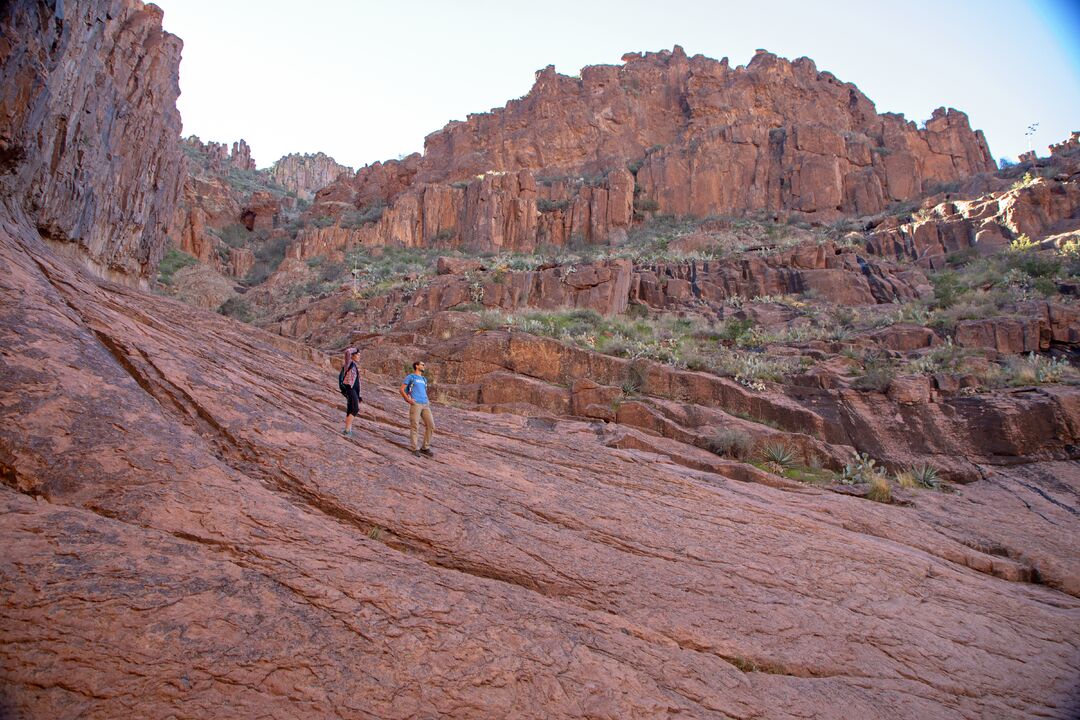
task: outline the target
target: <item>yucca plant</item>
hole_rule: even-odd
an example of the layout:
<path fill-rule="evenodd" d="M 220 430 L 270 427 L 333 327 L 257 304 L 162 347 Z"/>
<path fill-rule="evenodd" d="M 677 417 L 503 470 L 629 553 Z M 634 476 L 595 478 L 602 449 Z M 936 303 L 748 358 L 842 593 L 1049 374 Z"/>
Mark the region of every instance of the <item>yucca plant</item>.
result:
<path fill-rule="evenodd" d="M 927 463 L 922 463 L 909 467 L 906 472 L 912 477 L 917 484 L 927 488 L 935 489 L 939 487 L 941 482 L 940 476 L 938 470 L 933 466 Z"/>
<path fill-rule="evenodd" d="M 796 458 L 795 451 L 783 443 L 778 442 L 774 443 L 767 443 L 761 448 L 760 453 L 767 466 L 779 475 L 785 470 L 792 467 L 796 464 L 795 459 Z"/>

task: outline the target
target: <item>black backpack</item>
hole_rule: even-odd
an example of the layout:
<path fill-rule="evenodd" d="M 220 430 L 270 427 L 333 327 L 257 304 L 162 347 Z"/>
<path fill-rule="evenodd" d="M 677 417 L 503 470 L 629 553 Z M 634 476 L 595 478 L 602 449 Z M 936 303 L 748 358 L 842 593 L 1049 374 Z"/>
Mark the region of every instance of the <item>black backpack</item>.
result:
<path fill-rule="evenodd" d="M 344 383 L 345 373 L 352 367 L 356 366 L 356 362 L 350 362 L 349 365 L 344 366 L 339 373 L 339 390 L 341 394 L 347 397 L 350 386 Z"/>

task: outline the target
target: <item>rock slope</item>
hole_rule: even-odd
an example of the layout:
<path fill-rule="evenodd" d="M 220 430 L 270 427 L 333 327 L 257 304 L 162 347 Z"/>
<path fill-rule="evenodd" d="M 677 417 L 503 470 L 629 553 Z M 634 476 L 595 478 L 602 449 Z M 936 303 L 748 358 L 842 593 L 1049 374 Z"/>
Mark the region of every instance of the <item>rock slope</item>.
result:
<path fill-rule="evenodd" d="M 285 340 L 167 300 L 97 283 L 73 270 L 23 229 L 5 221 L 0 249 L 0 336 L 6 349 L 0 442 L 3 482 L 0 660 L 6 708 L 17 716 L 293 716 L 626 717 L 680 714 L 696 717 L 984 717 L 988 715 L 1069 717 L 1074 710 L 1080 604 L 1073 595 L 1007 571 L 1025 552 L 1043 552 L 1060 576 L 1077 578 L 1076 466 L 1072 462 L 1042 465 L 967 487 L 960 496 L 930 494 L 912 508 L 879 505 L 810 488 L 774 488 L 691 469 L 616 439 L 601 425 L 480 414 L 439 406 L 437 460 L 415 459 L 406 449 L 402 406 L 390 388 L 369 387 L 356 439 L 343 439 L 331 370 Z M 74 376 L 85 392 L 56 396 L 56 379 Z"/>
<path fill-rule="evenodd" d="M 165 298 L 99 279 L 52 241 L 48 211 L 22 192 L 0 196 L 0 581 L 0 715 L 7 717 L 533 718 L 756 717 L 1075 717 L 1080 637 L 1076 463 L 1052 459 L 1007 470 L 952 495 L 926 493 L 910 506 L 886 505 L 724 468 L 699 469 L 674 461 L 664 439 L 621 426 L 578 420 L 494 415 L 438 406 L 437 458 L 415 458 L 406 447 L 402 405 L 393 388 L 369 381 L 354 439 L 339 435 L 341 408 L 329 362 L 301 344 Z M 3 6 L 4 29 L 41 21 L 46 34 L 71 19 L 91 17 L 101 38 L 132 30 L 153 47 L 160 12 L 133 2 L 40 4 L 19 1 Z M 134 188 L 121 182 L 95 198 L 122 207 Z M 129 242 L 110 267 L 138 261 L 145 246 Z M 126 135 L 130 157 L 153 155 L 137 133 Z M 125 231 L 140 238 L 157 216 L 145 213 Z M 47 114 L 42 136 L 55 136 L 62 119 Z M 71 178 L 90 183 L 92 165 L 78 165 Z M 106 73 L 97 96 L 109 97 L 117 87 Z"/>

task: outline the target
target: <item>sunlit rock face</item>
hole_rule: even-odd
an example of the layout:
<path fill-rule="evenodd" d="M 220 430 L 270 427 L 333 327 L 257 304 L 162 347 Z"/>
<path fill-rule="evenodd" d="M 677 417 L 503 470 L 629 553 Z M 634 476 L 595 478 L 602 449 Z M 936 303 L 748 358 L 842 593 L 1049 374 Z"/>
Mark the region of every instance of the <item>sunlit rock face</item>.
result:
<path fill-rule="evenodd" d="M 424 154 L 369 166 L 319 192 L 312 214 L 336 216 L 353 208 L 388 207 L 377 223 L 349 231 L 351 243 L 458 246 L 481 251 L 530 250 L 541 244 L 617 242 L 635 219 L 655 213 L 704 216 L 763 212 L 804 220 L 831 221 L 845 215 L 867 215 L 995 166 L 981 131 L 972 131 L 963 112 L 939 108 L 921 129 L 897 114 L 878 114 L 872 102 L 853 85 L 821 71 L 806 57 L 792 62 L 760 50 L 745 68 L 701 56 L 689 57 L 678 46 L 673 51 L 626 55 L 622 66 L 587 66 L 575 78 L 558 74 L 552 66 L 540 71 L 529 94 L 501 108 L 450 124 L 426 138 Z"/>

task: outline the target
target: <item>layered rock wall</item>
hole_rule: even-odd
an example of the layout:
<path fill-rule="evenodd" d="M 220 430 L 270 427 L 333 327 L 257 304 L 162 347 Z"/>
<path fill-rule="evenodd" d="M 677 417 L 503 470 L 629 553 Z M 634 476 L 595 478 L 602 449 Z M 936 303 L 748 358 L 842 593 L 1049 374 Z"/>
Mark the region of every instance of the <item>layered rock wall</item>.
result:
<path fill-rule="evenodd" d="M 176 107 L 181 40 L 161 30 L 162 10 L 135 0 L 44 2 L 14 0 L 0 5 L 0 188 L 15 212 L 22 210 L 34 221 L 40 234 L 99 275 L 132 284 L 144 283 L 162 256 L 167 225 L 180 191 L 183 162 L 178 142 L 181 123 Z"/>
<path fill-rule="evenodd" d="M 390 206 L 380 225 L 359 237 L 360 241 L 406 245 L 441 243 L 490 251 L 533 248 L 544 243 L 619 241 L 619 232 L 639 217 L 655 212 L 702 216 L 761 212 L 827 222 L 844 215 L 868 215 L 942 185 L 995 168 L 982 131 L 972 131 L 963 112 L 939 108 L 921 129 L 898 114 L 878 114 L 872 102 L 853 85 L 841 82 L 804 57 L 792 62 L 760 50 L 745 68 L 699 56 L 688 58 L 678 46 L 671 52 L 624 55 L 624 65 L 586 67 L 578 78 L 559 75 L 551 66 L 539 72 L 531 93 L 498 109 L 451 124 L 426 138 L 424 155 L 374 165 L 317 193 L 315 214 L 332 215 L 378 203 Z"/>
<path fill-rule="evenodd" d="M 314 193 L 344 175 L 352 175 L 352 168 L 342 165 L 322 152 L 312 154 L 292 153 L 281 158 L 267 171 L 271 180 L 287 190 L 295 193 L 301 199 L 309 200 L 314 197 Z"/>

